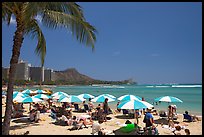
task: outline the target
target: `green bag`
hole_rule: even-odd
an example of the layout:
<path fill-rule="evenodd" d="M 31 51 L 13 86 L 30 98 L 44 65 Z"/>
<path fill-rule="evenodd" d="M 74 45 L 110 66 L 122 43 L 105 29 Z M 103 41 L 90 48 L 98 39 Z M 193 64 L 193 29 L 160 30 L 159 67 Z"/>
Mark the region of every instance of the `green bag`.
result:
<path fill-rule="evenodd" d="M 126 126 L 121 128 L 120 131 L 126 133 L 132 132 L 135 128 L 135 125 L 133 124 L 127 124 Z"/>

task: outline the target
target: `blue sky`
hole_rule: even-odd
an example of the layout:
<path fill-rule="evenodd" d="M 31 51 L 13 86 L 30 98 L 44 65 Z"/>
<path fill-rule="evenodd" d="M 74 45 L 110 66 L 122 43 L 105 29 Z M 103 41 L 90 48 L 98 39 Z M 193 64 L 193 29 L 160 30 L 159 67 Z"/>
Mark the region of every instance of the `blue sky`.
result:
<path fill-rule="evenodd" d="M 160 2 L 105 2 L 79 2 L 78 4 L 82 7 L 87 21 L 97 29 L 97 39 L 94 52 L 88 47 L 80 43 L 72 36 L 70 32 L 65 29 L 51 30 L 44 27 L 41 23 L 41 27 L 46 39 L 47 45 L 47 52 L 45 62 L 45 67 L 51 68 L 55 70 L 63 70 L 69 68 L 75 68 L 81 73 L 96 79 L 105 80 L 123 80 L 131 78 L 140 84 L 173 83 L 202 83 L 202 3 L 182 2 L 171 3 L 167 2 L 160 3 Z M 2 66 L 7 67 L 9 66 L 11 56 L 13 41 L 13 35 L 15 31 L 15 25 L 13 22 L 9 27 L 4 23 L 2 23 Z M 38 40 L 33 40 L 26 36 L 21 50 L 20 58 L 29 62 L 34 66 L 40 66 L 40 59 L 34 52 Z"/>

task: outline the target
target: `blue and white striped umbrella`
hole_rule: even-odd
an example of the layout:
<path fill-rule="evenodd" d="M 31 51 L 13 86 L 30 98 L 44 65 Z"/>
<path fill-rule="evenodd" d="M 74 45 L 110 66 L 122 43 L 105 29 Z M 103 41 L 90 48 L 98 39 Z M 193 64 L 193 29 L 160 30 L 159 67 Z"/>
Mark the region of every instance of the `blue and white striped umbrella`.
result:
<path fill-rule="evenodd" d="M 22 93 L 31 94 L 33 94 L 35 92 L 29 89 L 25 89 L 27 90 L 22 91 Z"/>
<path fill-rule="evenodd" d="M 138 96 L 127 94 L 129 95 L 124 95 L 118 98 L 118 100 L 122 101 L 129 100 L 142 100 L 142 98 Z"/>
<path fill-rule="evenodd" d="M 22 100 L 18 101 L 15 102 L 27 103 L 36 102 L 45 102 L 43 100 L 38 98 L 32 97 L 27 97 Z"/>
<path fill-rule="evenodd" d="M 112 97 L 110 98 L 116 99 L 116 97 L 112 95 L 108 94 L 103 94 L 101 95 Z"/>
<path fill-rule="evenodd" d="M 43 90 L 37 89 L 39 90 L 35 90 L 34 93 L 39 94 L 47 94 L 47 92 Z"/>
<path fill-rule="evenodd" d="M 13 99 L 17 97 L 18 96 L 25 97 L 29 97 L 29 95 L 28 94 L 16 91 L 14 91 L 13 94 Z"/>
<path fill-rule="evenodd" d="M 133 110 L 137 109 L 150 108 L 155 107 L 149 103 L 145 101 L 137 100 L 128 100 L 126 101 L 125 101 L 119 104 L 118 107 L 118 108 L 123 109 L 135 109 Z"/>
<path fill-rule="evenodd" d="M 106 98 L 108 98 L 108 102 L 116 101 L 115 100 L 115 99 L 109 96 L 105 95 L 101 94 L 103 95 L 100 95 L 91 100 L 91 101 L 96 102 L 104 102 Z"/>
<path fill-rule="evenodd" d="M 65 96 L 65 97 L 69 97 L 69 95 L 67 93 L 59 91 L 59 92 L 54 93 L 50 96 L 54 99 L 58 99 Z"/>
<path fill-rule="evenodd" d="M 96 98 L 92 95 L 90 94 L 81 94 L 77 96 L 80 97 L 87 99 L 92 98 Z"/>
<path fill-rule="evenodd" d="M 68 97 L 64 96 L 60 98 L 59 98 L 58 102 L 82 102 L 86 100 L 84 98 L 73 95 L 71 95 Z"/>
<path fill-rule="evenodd" d="M 49 99 L 51 97 L 48 95 L 42 94 L 38 94 L 34 96 L 32 96 L 40 99 Z"/>
<path fill-rule="evenodd" d="M 25 96 L 18 95 L 18 96 L 13 97 L 13 102 L 17 102 L 21 101 L 27 97 Z"/>
<path fill-rule="evenodd" d="M 184 102 L 179 99 L 175 97 L 171 96 L 161 96 L 163 97 L 159 97 L 155 99 L 155 101 L 168 102 L 179 102 L 181 103 Z"/>

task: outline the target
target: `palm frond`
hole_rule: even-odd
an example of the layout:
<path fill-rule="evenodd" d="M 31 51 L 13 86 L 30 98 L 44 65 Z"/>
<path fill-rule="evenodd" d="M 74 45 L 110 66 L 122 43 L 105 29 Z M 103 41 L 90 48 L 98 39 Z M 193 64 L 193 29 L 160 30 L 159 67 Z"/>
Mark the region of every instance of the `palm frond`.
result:
<path fill-rule="evenodd" d="M 37 38 L 38 40 L 37 46 L 35 50 L 35 53 L 40 56 L 41 60 L 41 65 L 43 66 L 44 64 L 46 52 L 46 41 L 42 32 L 42 31 L 39 26 L 36 19 L 32 19 L 28 25 L 26 26 L 25 33 L 26 34 L 31 36 L 32 39 Z"/>
<path fill-rule="evenodd" d="M 94 49 L 94 42 L 96 41 L 96 37 L 95 35 L 96 29 L 87 22 L 86 22 L 82 19 L 73 15 L 67 14 L 60 12 L 52 11 L 48 10 L 44 12 L 44 16 L 42 17 L 42 21 L 44 25 L 50 28 L 54 28 L 54 29 L 63 27 L 67 28 L 71 31 L 72 31 L 73 36 L 76 36 L 77 40 L 78 40 L 82 43 L 86 43 L 87 46 L 92 46 L 92 49 Z"/>
<path fill-rule="evenodd" d="M 7 22 L 8 25 L 10 25 L 10 23 L 11 17 L 14 11 L 12 8 L 13 5 L 12 4 L 7 2 L 3 2 L 2 5 L 2 20 Z"/>

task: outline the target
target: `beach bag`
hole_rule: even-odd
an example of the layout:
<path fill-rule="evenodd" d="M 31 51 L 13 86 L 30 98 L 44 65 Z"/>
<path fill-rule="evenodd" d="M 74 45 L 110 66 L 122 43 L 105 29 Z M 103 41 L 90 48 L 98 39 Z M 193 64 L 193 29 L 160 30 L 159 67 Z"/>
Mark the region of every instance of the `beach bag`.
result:
<path fill-rule="evenodd" d="M 125 126 L 120 128 L 120 131 L 124 133 L 128 133 L 134 131 L 135 129 L 135 124 L 128 124 Z"/>

